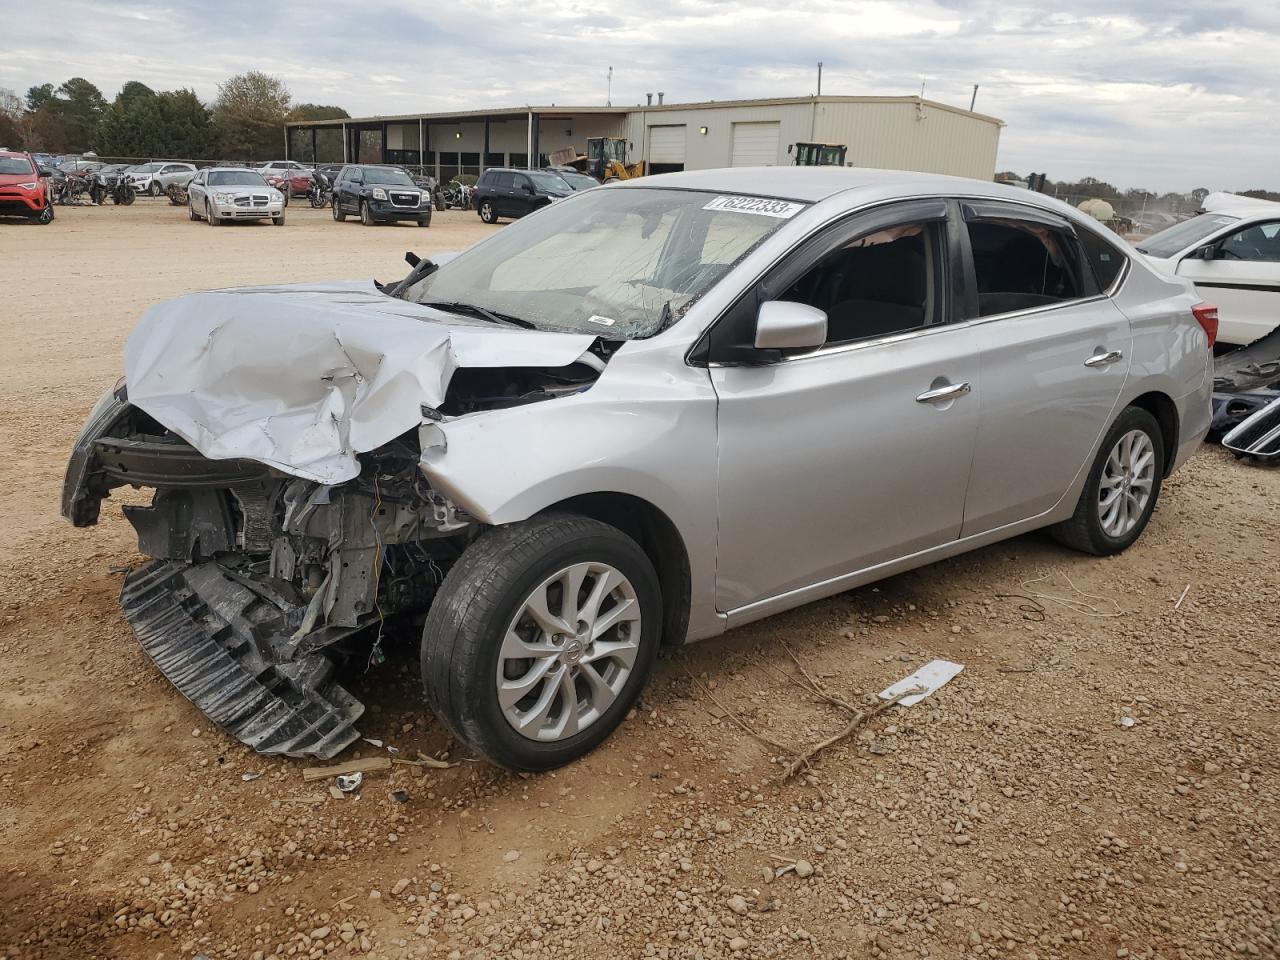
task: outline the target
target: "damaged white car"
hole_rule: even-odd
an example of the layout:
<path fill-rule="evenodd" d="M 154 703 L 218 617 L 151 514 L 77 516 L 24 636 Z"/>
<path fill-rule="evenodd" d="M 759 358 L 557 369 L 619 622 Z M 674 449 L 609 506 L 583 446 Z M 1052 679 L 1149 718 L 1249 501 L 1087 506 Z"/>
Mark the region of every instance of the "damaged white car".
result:
<path fill-rule="evenodd" d="M 335 679 L 334 653 L 377 644 L 388 621 L 419 617 L 425 701 L 461 742 L 495 763 L 517 770 L 548 770 L 602 742 L 633 706 L 661 645 L 682 643 L 1028 530 L 1050 526 L 1064 543 L 1099 555 L 1123 550 L 1139 536 L 1155 507 L 1163 478 L 1195 450 L 1208 425 L 1213 314 L 1183 279 L 1162 277 L 1086 217 L 1055 201 L 991 183 L 882 171 L 770 167 L 685 173 L 605 186 L 548 207 L 445 262 L 418 261 L 404 281 L 261 287 L 194 294 L 150 310 L 127 341 L 124 378 L 92 411 L 68 464 L 62 511 L 77 527 L 96 523 L 102 499 L 124 484 L 154 490 L 150 505 L 123 508 L 151 562 L 127 575 L 121 605 L 147 654 L 184 695 L 229 732 L 260 751 L 329 758 L 354 741 L 362 707 Z"/>

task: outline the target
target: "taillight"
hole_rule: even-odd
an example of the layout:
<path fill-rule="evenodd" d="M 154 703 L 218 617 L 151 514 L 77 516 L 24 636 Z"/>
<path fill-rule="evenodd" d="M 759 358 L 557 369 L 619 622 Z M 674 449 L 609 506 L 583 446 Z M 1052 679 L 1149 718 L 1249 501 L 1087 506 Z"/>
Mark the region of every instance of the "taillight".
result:
<path fill-rule="evenodd" d="M 1219 323 L 1218 308 L 1214 305 L 1204 302 L 1192 306 L 1192 313 L 1206 334 L 1209 348 L 1213 347 L 1216 341 Z"/>

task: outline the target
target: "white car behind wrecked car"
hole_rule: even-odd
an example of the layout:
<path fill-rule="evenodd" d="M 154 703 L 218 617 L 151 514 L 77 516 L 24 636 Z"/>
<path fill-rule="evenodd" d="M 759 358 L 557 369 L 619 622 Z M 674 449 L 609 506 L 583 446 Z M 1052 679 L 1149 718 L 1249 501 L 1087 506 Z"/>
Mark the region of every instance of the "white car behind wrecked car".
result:
<path fill-rule="evenodd" d="M 181 692 L 232 735 L 264 752 L 329 758 L 355 742 L 362 706 L 339 682 L 341 651 L 367 663 L 389 620 L 422 625 L 419 647 L 425 702 L 463 745 L 511 770 L 546 770 L 581 756 L 608 737 L 635 703 L 659 651 L 1039 527 L 1087 554 L 1112 555 L 1135 543 L 1157 507 L 1163 480 L 1197 449 L 1208 426 L 1214 313 L 1184 280 L 1162 276 L 1098 224 L 1052 199 L 986 182 L 890 171 L 798 167 L 705 170 L 604 185 L 545 207 L 440 265 L 422 259 L 400 283 L 336 282 L 202 292 L 151 308 L 128 339 L 122 380 L 91 412 L 69 460 L 61 509 L 77 527 L 95 524 L 104 498 L 124 484 L 153 490 L 152 503 L 123 507 L 149 562 L 127 574 L 120 603 L 144 650 Z"/>
<path fill-rule="evenodd" d="M 1204 200 L 1203 213 L 1139 241 L 1137 247 L 1159 271 L 1191 280 L 1206 299 L 1219 307 L 1218 341 L 1235 345 L 1248 345 L 1280 326 L 1280 203 L 1225 194 L 1212 194 Z"/>

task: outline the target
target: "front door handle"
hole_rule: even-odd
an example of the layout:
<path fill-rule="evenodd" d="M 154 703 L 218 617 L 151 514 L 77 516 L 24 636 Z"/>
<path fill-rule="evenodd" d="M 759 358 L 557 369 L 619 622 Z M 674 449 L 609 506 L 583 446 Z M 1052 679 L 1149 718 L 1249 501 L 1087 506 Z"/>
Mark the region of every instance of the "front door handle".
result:
<path fill-rule="evenodd" d="M 1101 367 L 1118 362 L 1124 357 L 1122 351 L 1116 350 L 1107 352 L 1096 353 L 1084 361 L 1084 366 L 1092 368 Z"/>
<path fill-rule="evenodd" d="M 928 390 L 916 397 L 916 401 L 920 403 L 939 403 L 951 401 L 971 393 L 971 385 L 967 381 L 955 384 L 949 384 Z"/>

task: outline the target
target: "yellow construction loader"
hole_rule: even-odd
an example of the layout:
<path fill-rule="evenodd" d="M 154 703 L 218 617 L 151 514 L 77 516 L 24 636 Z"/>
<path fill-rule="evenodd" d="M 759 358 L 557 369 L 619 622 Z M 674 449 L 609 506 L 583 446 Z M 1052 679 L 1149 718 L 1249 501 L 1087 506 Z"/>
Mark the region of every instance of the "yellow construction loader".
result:
<path fill-rule="evenodd" d="M 626 157 L 627 140 L 620 138 L 598 137 L 600 138 L 588 138 L 586 155 L 583 161 L 585 172 L 603 182 L 632 179 L 643 176 L 645 172 L 645 163 L 641 161 L 628 166 L 625 161 Z"/>

